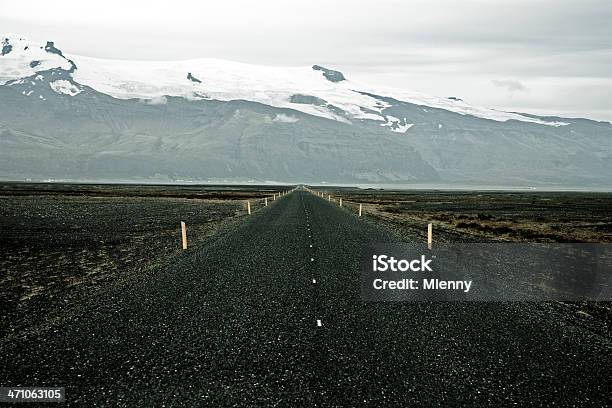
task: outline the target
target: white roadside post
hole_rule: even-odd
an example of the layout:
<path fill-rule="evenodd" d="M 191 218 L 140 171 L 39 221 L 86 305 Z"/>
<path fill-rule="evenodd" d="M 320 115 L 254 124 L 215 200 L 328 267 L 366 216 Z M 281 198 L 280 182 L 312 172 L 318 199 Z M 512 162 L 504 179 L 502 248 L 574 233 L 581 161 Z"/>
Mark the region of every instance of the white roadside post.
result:
<path fill-rule="evenodd" d="M 433 227 L 432 223 L 429 223 L 428 226 L 427 241 L 428 249 L 432 250 L 432 233 Z"/>
<path fill-rule="evenodd" d="M 265 197 L 264 206 L 267 206 L 268 204 L 268 199 L 269 198 Z"/>
<path fill-rule="evenodd" d="M 342 207 L 342 198 L 340 198 L 339 201 L 339 206 Z"/>
<path fill-rule="evenodd" d="M 331 201 L 331 195 L 328 195 L 328 201 Z"/>
<path fill-rule="evenodd" d="M 359 217 L 363 216 L 362 215 L 362 204 L 359 204 Z"/>
<path fill-rule="evenodd" d="M 182 248 L 183 250 L 187 249 L 187 243 L 186 226 L 185 222 L 181 221 L 181 232 L 182 244 Z"/>
<path fill-rule="evenodd" d="M 251 208 L 250 201 L 247 200 L 247 209 L 248 215 L 251 215 Z"/>

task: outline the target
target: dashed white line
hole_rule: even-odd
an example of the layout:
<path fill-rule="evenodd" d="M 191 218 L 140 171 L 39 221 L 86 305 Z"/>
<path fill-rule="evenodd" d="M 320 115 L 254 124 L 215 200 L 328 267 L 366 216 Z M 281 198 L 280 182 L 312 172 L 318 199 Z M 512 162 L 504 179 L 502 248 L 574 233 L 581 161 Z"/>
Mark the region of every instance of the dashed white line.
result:
<path fill-rule="evenodd" d="M 317 319 L 317 326 L 320 327 L 322 326 L 322 323 L 320 319 Z"/>

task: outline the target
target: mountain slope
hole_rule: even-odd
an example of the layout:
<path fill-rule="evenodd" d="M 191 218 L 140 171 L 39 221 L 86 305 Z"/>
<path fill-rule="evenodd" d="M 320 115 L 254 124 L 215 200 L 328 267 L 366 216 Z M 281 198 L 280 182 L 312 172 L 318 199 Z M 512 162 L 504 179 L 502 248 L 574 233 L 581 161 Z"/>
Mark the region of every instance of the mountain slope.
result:
<path fill-rule="evenodd" d="M 548 118 L 498 111 L 472 106 L 456 98 L 438 98 L 407 91 L 376 88 L 350 81 L 340 72 L 319 66 L 296 68 L 261 67 L 210 59 L 170 62 L 109 61 L 65 54 L 51 42 L 38 46 L 18 36 L 4 36 L 0 58 L 0 175 L 6 179 L 42 179 L 144 181 L 256 181 L 363 183 L 447 183 L 507 185 L 612 186 L 612 124 L 581 119 Z"/>

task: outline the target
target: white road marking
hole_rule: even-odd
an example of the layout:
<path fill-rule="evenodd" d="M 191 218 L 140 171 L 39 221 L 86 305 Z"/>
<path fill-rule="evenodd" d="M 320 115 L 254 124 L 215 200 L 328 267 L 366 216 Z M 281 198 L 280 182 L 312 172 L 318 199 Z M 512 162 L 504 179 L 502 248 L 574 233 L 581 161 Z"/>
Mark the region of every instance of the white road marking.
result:
<path fill-rule="evenodd" d="M 322 326 L 322 323 L 320 319 L 317 319 L 317 326 L 320 327 Z"/>
<path fill-rule="evenodd" d="M 314 247 L 312 246 L 314 245 L 310 244 L 310 248 Z"/>
<path fill-rule="evenodd" d="M 312 282 L 314 284 L 316 284 L 316 279 L 313 279 Z"/>
<path fill-rule="evenodd" d="M 314 258 L 311 258 L 311 262 L 314 261 Z"/>

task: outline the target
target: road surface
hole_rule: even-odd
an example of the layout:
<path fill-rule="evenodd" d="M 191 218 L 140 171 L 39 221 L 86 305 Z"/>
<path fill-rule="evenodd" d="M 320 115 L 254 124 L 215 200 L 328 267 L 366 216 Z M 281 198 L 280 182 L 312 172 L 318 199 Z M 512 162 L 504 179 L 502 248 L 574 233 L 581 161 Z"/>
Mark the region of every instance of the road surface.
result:
<path fill-rule="evenodd" d="M 388 232 L 319 197 L 299 189 L 259 211 L 239 225 L 192 248 L 147 275 L 109 290 L 104 296 L 43 329 L 0 344 L 0 386 L 66 386 L 67 401 L 73 406 L 324 406 L 356 406 L 463 405 L 604 406 L 610 403 L 610 386 L 612 382 L 612 346 L 609 339 L 562 321 L 536 304 L 455 302 L 423 303 L 364 303 L 360 297 L 359 262 L 363 245 L 369 242 L 392 242 L 396 239 Z"/>

